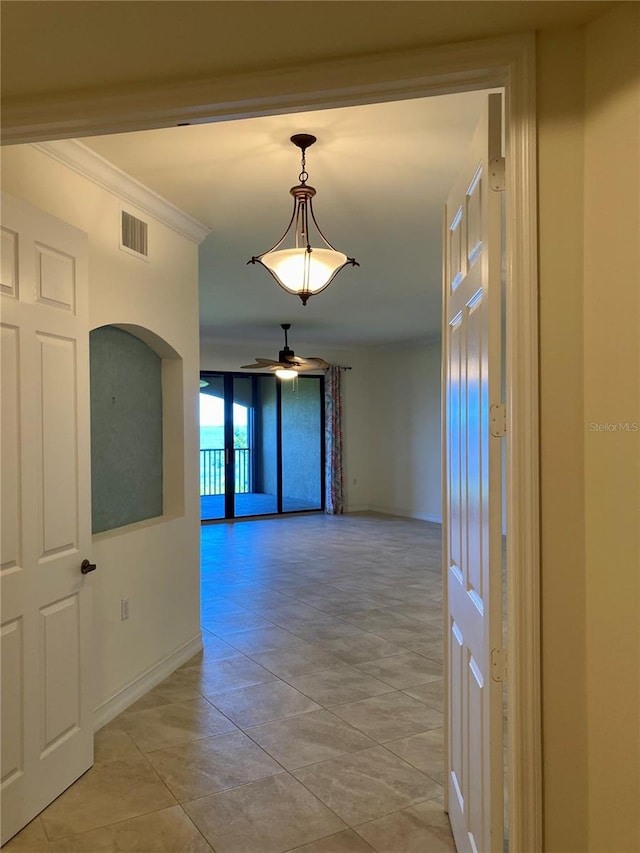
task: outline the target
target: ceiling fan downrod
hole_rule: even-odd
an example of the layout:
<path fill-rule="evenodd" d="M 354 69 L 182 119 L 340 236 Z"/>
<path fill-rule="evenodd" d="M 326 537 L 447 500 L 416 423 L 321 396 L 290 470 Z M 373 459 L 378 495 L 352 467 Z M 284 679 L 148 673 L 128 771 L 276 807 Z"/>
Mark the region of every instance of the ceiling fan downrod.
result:
<path fill-rule="evenodd" d="M 290 361 L 295 355 L 294 351 L 288 347 L 288 331 L 292 325 L 289 323 L 282 323 L 281 326 L 284 332 L 285 342 L 284 350 L 283 348 L 279 353 L 279 362 L 285 362 Z"/>

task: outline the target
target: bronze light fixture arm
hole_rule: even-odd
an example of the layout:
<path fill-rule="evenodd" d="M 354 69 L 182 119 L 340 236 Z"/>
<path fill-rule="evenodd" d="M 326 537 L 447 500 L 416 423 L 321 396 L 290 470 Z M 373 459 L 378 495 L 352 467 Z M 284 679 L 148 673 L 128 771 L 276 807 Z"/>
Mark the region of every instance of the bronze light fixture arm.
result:
<path fill-rule="evenodd" d="M 280 238 L 272 247 L 256 256 L 254 256 L 246 263 L 249 264 L 261 263 L 261 258 L 265 255 L 278 249 L 278 247 L 282 244 L 290 230 L 292 225 L 296 219 L 296 214 L 298 206 L 297 199 L 294 197 L 292 214 L 288 224 L 284 232 Z M 297 188 L 292 188 L 291 194 Z"/>

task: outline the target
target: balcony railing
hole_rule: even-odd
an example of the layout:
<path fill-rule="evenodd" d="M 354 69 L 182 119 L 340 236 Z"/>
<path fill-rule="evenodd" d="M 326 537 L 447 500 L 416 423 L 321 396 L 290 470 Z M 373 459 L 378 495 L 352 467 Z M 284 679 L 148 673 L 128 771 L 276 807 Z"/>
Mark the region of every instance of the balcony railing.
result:
<path fill-rule="evenodd" d="M 200 450 L 200 496 L 222 495 L 225 491 L 225 448 L 208 448 Z M 235 448 L 234 452 L 235 494 L 245 494 L 250 492 L 251 482 L 251 450 L 247 448 Z"/>

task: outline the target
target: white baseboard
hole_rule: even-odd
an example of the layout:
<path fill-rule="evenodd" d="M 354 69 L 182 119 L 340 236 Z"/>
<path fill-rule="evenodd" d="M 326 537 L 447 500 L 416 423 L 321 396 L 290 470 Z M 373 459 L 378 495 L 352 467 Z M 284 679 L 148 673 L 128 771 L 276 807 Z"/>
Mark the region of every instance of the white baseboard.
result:
<path fill-rule="evenodd" d="M 441 516 L 427 513 L 419 513 L 413 510 L 406 508 L 386 507 L 374 505 L 370 507 L 370 511 L 383 514 L 420 520 L 441 524 L 442 520 Z"/>
<path fill-rule="evenodd" d="M 98 731 L 146 693 L 170 675 L 179 667 L 204 648 L 203 647 L 201 632 L 181 646 L 165 658 L 146 670 L 132 681 L 103 702 L 94 709 L 94 731 Z"/>

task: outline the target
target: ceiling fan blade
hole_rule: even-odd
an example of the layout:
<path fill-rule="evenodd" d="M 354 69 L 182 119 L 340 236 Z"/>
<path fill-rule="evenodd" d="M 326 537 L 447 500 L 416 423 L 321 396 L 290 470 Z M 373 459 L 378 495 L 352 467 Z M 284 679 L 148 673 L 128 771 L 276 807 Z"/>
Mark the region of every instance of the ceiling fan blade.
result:
<path fill-rule="evenodd" d="M 300 372 L 321 370 L 330 366 L 324 359 L 317 357 L 311 357 L 307 358 L 296 356 L 292 349 L 288 349 L 287 336 L 288 324 L 281 324 L 285 334 L 285 349 L 279 352 L 280 360 L 278 361 L 271 359 L 256 357 L 254 364 L 243 365 L 241 369 L 262 370 L 267 370 L 274 372 L 280 369 L 286 369 Z"/>
<path fill-rule="evenodd" d="M 315 364 L 311 364 L 300 368 L 299 367 L 299 371 L 304 372 L 317 372 L 324 369 L 324 367 L 320 365 Z"/>
<path fill-rule="evenodd" d="M 261 363 L 257 363 L 246 365 L 241 366 L 241 369 L 259 370 L 266 371 L 274 372 L 281 368 L 285 366 L 279 362 L 274 362 L 269 364 Z M 297 369 L 290 365 L 286 365 L 291 369 Z"/>
<path fill-rule="evenodd" d="M 322 369 L 330 367 L 330 364 L 325 360 L 319 357 L 307 357 L 304 361 L 308 364 L 312 364 L 314 369 Z"/>

